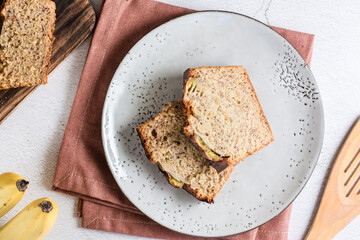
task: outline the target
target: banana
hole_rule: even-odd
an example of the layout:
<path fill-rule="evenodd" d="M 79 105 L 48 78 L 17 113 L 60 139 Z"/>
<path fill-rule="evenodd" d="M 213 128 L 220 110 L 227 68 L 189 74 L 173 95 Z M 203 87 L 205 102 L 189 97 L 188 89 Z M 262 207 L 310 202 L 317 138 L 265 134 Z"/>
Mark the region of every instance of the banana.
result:
<path fill-rule="evenodd" d="M 48 233 L 51 229 L 55 223 L 58 213 L 58 208 L 55 202 L 48 198 L 43 198 L 35 200 L 31 203 L 0 229 L 0 239 L 3 240 L 39 240 L 44 238 Z"/>
<path fill-rule="evenodd" d="M 19 175 L 15 173 L 8 172 L 0 175 L 0 218 L 4 215 L 11 209 L 20 201 L 24 194 L 28 186 L 29 182 Z"/>

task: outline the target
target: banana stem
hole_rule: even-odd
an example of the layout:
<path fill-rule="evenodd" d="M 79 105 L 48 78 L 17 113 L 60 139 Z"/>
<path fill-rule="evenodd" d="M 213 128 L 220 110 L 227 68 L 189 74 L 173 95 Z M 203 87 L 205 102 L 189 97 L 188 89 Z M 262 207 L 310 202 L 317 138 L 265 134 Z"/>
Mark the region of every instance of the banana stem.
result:
<path fill-rule="evenodd" d="M 23 192 L 27 189 L 29 182 L 23 179 L 19 179 L 16 183 L 16 185 L 17 189 L 21 192 Z"/>
<path fill-rule="evenodd" d="M 41 210 L 46 213 L 48 213 L 52 211 L 53 207 L 52 203 L 49 201 L 44 201 L 42 202 L 41 202 L 39 206 L 40 206 Z"/>

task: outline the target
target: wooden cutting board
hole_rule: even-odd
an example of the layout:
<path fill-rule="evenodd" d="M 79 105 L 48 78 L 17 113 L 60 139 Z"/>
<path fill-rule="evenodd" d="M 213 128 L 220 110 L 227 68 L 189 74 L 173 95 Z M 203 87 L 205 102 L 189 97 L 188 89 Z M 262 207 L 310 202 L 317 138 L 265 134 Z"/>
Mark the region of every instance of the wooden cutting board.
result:
<path fill-rule="evenodd" d="M 96 20 L 95 12 L 88 0 L 53 0 L 56 4 L 56 20 L 54 33 L 55 39 L 53 45 L 50 68 L 50 72 L 53 70 L 66 58 L 89 36 L 95 25 L 95 18 Z M 4 90 L 0 90 L 0 124 L 24 101 L 27 96 L 35 90 L 37 86 L 33 87 L 26 87 Z"/>

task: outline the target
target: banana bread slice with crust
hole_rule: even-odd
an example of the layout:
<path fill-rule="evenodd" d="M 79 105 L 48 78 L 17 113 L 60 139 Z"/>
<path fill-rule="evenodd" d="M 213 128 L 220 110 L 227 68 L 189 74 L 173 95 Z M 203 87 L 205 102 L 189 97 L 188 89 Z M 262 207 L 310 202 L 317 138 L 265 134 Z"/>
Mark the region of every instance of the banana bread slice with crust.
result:
<path fill-rule="evenodd" d="M 0 16 L 1 20 L 0 25 L 1 29 L 0 34 L 0 89 L 14 88 L 18 87 L 39 85 L 47 83 L 47 76 L 50 65 L 50 58 L 53 39 L 53 33 L 55 22 L 55 3 L 50 0 L 5 0 L 1 9 Z"/>
<path fill-rule="evenodd" d="M 185 82 L 183 100 L 185 107 L 185 113 L 187 117 L 187 123 L 184 129 L 185 134 L 191 137 L 194 144 L 203 154 L 208 159 L 214 161 L 227 161 L 231 164 L 237 164 L 246 157 L 259 150 L 271 142 L 274 138 L 271 130 L 245 69 L 241 66 L 229 66 L 225 67 L 203 67 L 187 69 L 184 73 L 184 78 Z"/>
<path fill-rule="evenodd" d="M 218 171 L 215 166 L 212 166 L 212 162 L 203 157 L 201 153 L 196 149 L 187 136 L 182 132 L 187 118 L 183 113 L 183 105 L 181 100 L 175 103 L 170 103 L 164 107 L 162 112 L 147 122 L 137 128 L 138 133 L 147 156 L 152 163 L 156 163 L 171 185 L 178 188 L 182 188 L 200 200 L 212 203 L 216 195 L 229 177 L 234 167 L 233 165 L 227 165 L 225 168 Z"/>

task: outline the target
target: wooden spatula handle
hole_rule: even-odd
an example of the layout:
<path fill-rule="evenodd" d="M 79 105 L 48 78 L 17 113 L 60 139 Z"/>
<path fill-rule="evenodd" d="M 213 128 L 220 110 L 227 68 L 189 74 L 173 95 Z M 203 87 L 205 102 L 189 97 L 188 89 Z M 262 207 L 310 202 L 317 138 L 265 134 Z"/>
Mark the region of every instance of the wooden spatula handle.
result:
<path fill-rule="evenodd" d="M 350 196 L 346 193 L 345 184 L 346 180 L 345 179 L 346 167 L 357 153 L 360 146 L 360 119 L 359 119 L 350 133 L 341 149 L 332 169 L 327 183 L 324 192 L 319 208 L 313 223 L 305 239 L 306 240 L 330 240 L 341 230 L 357 216 L 360 214 L 360 196 L 354 193 Z"/>
<path fill-rule="evenodd" d="M 344 209 L 344 206 L 341 206 L 341 202 L 339 205 L 338 199 L 332 199 L 329 201 L 323 202 L 318 211 L 314 221 L 305 239 L 306 240 L 330 240 L 339 232 L 359 214 L 360 209 L 351 207 Z"/>

